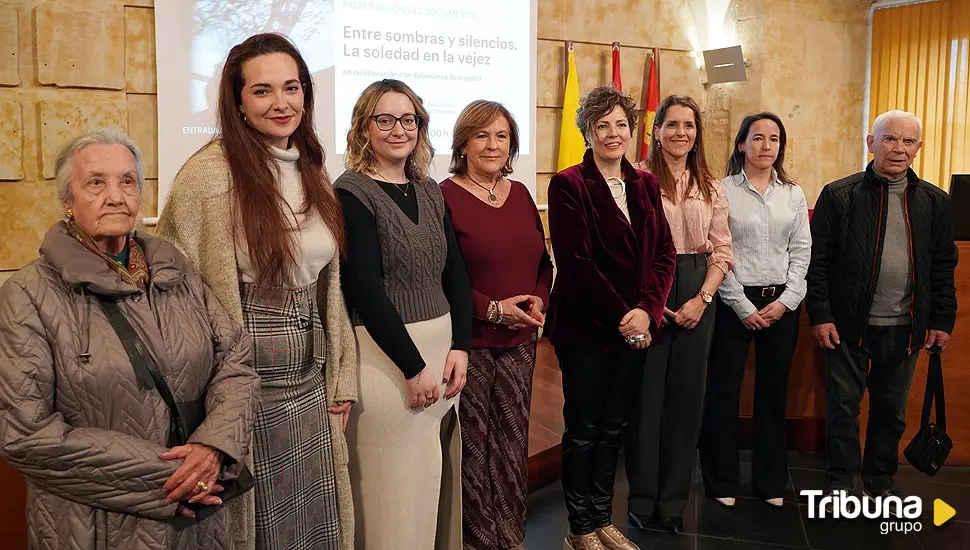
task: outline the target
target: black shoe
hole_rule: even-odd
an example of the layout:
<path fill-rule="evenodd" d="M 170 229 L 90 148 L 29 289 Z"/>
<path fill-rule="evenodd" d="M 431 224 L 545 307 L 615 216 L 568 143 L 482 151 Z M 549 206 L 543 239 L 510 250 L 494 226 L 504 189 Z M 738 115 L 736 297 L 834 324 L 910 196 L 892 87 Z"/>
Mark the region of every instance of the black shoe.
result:
<path fill-rule="evenodd" d="M 900 519 L 903 517 L 902 510 L 902 503 L 898 506 L 887 506 L 885 500 L 889 497 L 897 497 L 901 502 L 906 498 L 901 491 L 893 487 L 882 491 L 872 491 L 866 488 L 863 492 L 864 497 L 874 501 L 875 497 L 882 497 L 884 510 L 888 511 L 895 518 Z"/>
<path fill-rule="evenodd" d="M 628 512 L 628 526 L 640 530 L 647 530 L 650 528 L 651 518 L 650 516 L 645 516 L 633 513 L 634 512 Z"/>
<path fill-rule="evenodd" d="M 663 529 L 673 534 L 679 534 L 683 529 L 683 517 L 659 517 L 660 523 Z"/>

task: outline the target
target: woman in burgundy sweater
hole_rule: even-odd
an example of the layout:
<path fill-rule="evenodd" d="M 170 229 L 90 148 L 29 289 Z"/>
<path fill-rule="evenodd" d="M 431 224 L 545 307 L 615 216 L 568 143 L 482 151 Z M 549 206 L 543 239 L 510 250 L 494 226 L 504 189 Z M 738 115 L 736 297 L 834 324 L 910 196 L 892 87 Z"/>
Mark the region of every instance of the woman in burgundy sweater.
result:
<path fill-rule="evenodd" d="M 523 184 L 507 179 L 518 152 L 519 139 L 517 126 L 508 110 L 499 103 L 479 100 L 468 105 L 459 116 L 453 134 L 452 177 L 440 183 L 471 282 L 473 298 L 473 335 L 466 382 L 459 411 L 462 439 L 463 548 L 497 550 L 522 547 L 526 517 L 528 429 L 532 379 L 535 364 L 537 327 L 541 327 L 552 281 L 552 264 L 546 250 L 541 222 L 531 195 Z"/>

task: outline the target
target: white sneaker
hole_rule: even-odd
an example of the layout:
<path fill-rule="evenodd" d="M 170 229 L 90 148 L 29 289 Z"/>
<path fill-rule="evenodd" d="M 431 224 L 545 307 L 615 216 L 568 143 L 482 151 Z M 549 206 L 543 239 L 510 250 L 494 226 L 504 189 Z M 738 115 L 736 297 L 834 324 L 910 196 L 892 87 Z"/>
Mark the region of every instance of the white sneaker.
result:
<path fill-rule="evenodd" d="M 736 499 L 733 497 L 718 497 L 714 499 L 720 504 L 726 507 L 734 507 L 736 503 Z"/>
<path fill-rule="evenodd" d="M 770 498 L 765 500 L 765 502 L 774 507 L 782 507 L 784 503 L 784 501 L 783 497 L 777 497 L 775 498 Z"/>

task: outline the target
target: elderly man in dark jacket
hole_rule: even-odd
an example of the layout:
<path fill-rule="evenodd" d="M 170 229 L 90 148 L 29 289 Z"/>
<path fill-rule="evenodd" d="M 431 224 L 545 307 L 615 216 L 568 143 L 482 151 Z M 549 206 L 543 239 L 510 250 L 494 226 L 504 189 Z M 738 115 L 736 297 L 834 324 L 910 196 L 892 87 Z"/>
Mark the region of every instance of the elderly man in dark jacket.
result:
<path fill-rule="evenodd" d="M 920 179 L 910 167 L 922 145 L 920 121 L 913 114 L 894 110 L 878 116 L 866 141 L 874 159 L 865 170 L 825 186 L 818 199 L 811 224 L 813 243 L 806 304 L 816 341 L 825 348 L 826 378 L 827 479 L 831 490 L 851 490 L 860 471 L 866 496 L 900 496 L 894 485 L 899 443 L 905 428 L 905 407 L 918 352 L 924 346 L 932 351 L 945 349 L 955 322 L 956 304 L 954 281 L 957 251 L 953 238 L 949 197 L 944 191 Z M 861 460 L 858 417 L 863 391 L 869 387 L 870 411 L 864 456 Z"/>

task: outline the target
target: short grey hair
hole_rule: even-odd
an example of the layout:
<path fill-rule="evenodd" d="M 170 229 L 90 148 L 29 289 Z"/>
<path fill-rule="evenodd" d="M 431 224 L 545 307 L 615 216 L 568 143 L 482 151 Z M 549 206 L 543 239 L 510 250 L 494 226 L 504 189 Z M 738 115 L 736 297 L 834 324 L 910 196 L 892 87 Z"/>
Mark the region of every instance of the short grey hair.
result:
<path fill-rule="evenodd" d="M 125 133 L 117 130 L 107 129 L 94 130 L 75 138 L 63 147 L 58 154 L 55 165 L 55 182 L 57 190 L 57 197 L 61 204 L 70 204 L 73 200 L 71 185 L 73 177 L 73 162 L 74 156 L 87 146 L 96 144 L 111 145 L 123 145 L 130 151 L 135 160 L 138 178 L 137 182 L 139 193 L 143 191 L 145 179 L 142 153 L 133 140 Z"/>
<path fill-rule="evenodd" d="M 878 136 L 886 124 L 893 120 L 902 120 L 914 122 L 916 124 L 918 132 L 917 138 L 921 140 L 922 134 L 922 121 L 915 114 L 901 110 L 891 110 L 877 116 L 872 125 L 872 136 Z"/>

